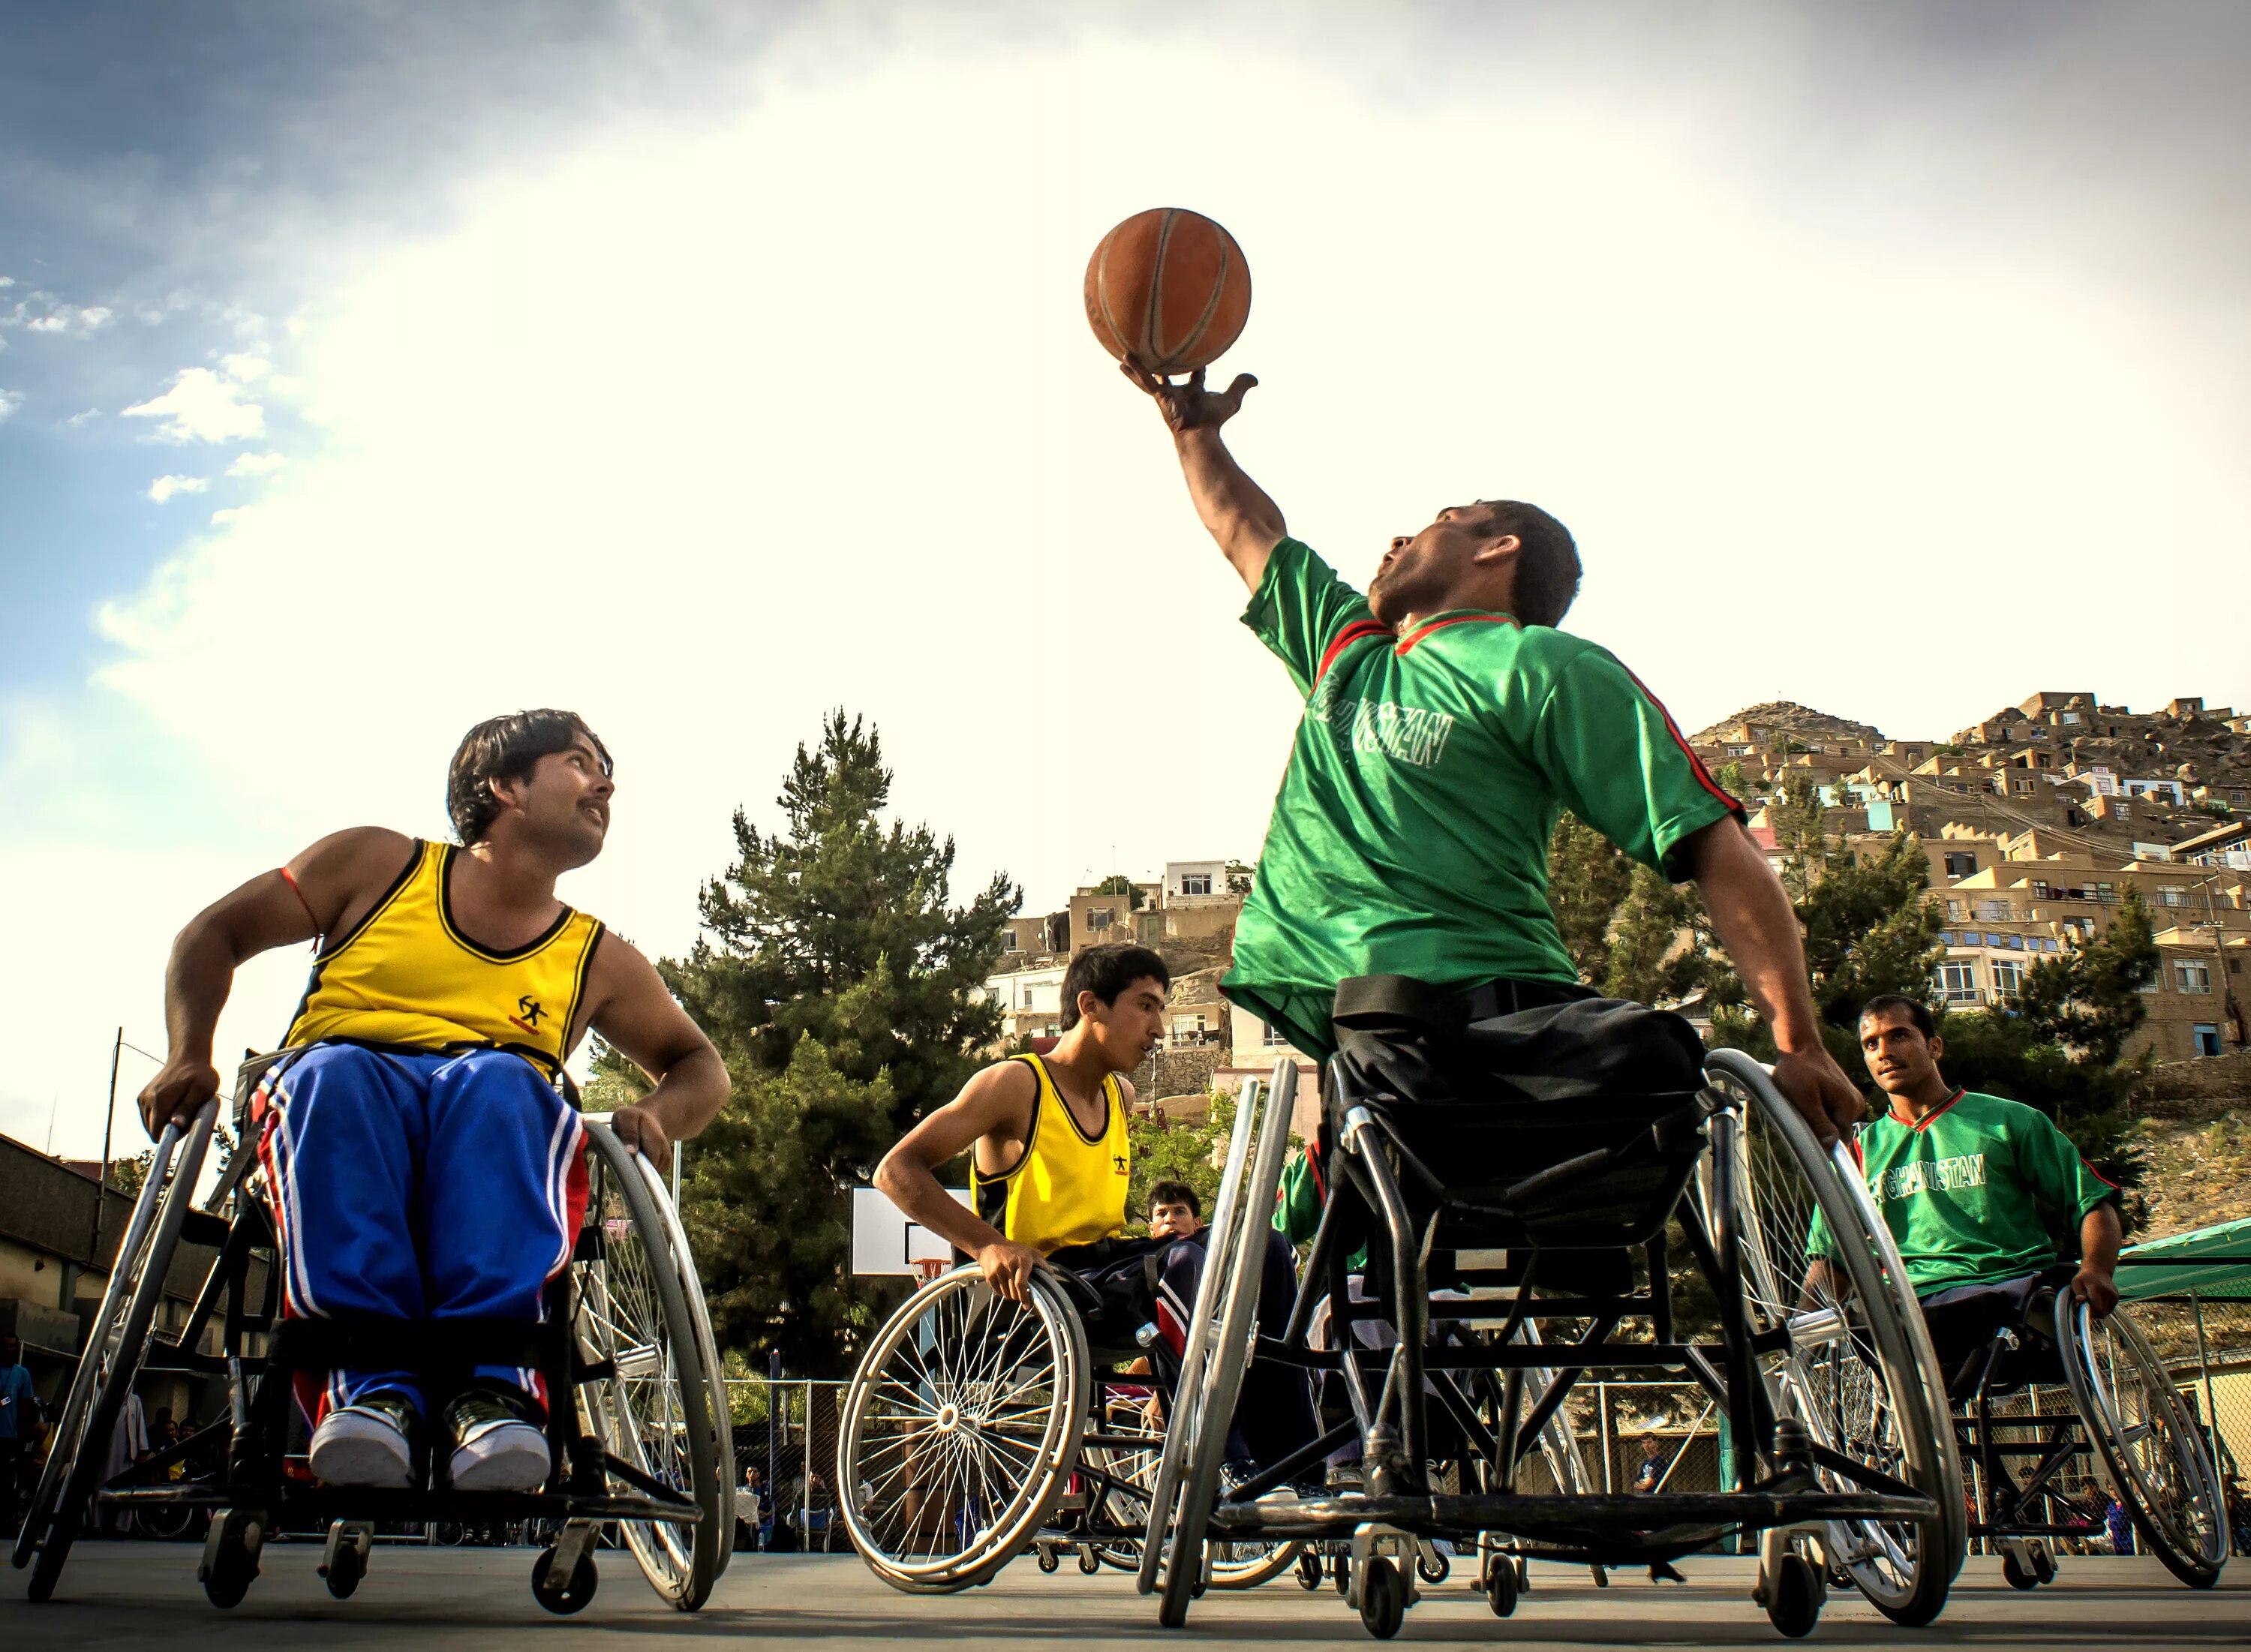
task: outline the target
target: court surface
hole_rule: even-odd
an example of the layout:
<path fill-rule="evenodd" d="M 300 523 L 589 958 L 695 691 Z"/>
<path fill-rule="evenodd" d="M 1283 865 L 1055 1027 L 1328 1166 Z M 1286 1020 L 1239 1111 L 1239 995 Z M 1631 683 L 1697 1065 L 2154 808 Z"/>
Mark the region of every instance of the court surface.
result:
<path fill-rule="evenodd" d="M 1125 1574 L 1042 1576 L 1027 1559 L 986 1587 L 954 1596 L 907 1598 L 878 1583 L 854 1557 L 738 1555 L 703 1612 L 682 1615 L 660 1606 L 623 1552 L 602 1551 L 600 1591 L 581 1616 L 556 1619 L 537 1609 L 529 1593 L 531 1550 L 379 1545 L 371 1574 L 350 1601 L 332 1600 L 314 1573 L 320 1551 L 309 1543 L 270 1546 L 248 1600 L 228 1613 L 210 1607 L 195 1580 L 195 1545 L 100 1543 L 78 1548 L 52 1602 L 33 1607 L 22 1598 L 23 1573 L 0 1571 L 0 1647 L 31 1652 L 59 1648 L 363 1649 L 634 1648 L 716 1646 L 743 1637 L 848 1649 L 911 1639 L 942 1648 L 1070 1645 L 1077 1652 L 1218 1641 L 1272 1648 L 1375 1646 L 1333 1592 L 1305 1593 L 1288 1577 L 1245 1594 L 1212 1596 L 1199 1603 L 1185 1635 L 1165 1632 Z M 2002 1584 L 1996 1560 L 1970 1559 L 1938 1626 L 1918 1633 L 1896 1629 L 1854 1596 L 1833 1593 L 1811 1645 L 2141 1648 L 2244 1644 L 2251 1636 L 2251 1562 L 2239 1562 L 2214 1592 L 2185 1590 L 2148 1560 L 2067 1558 L 2057 1585 L 2022 1595 Z M 1618 1575 L 1606 1592 L 1593 1589 L 1583 1570 L 1535 1566 L 1533 1589 L 1513 1620 L 1497 1620 L 1458 1575 L 1410 1612 L 1398 1642 L 1477 1642 L 1527 1648 L 1601 1646 L 1773 1649 L 1786 1645 L 1749 1600 L 1750 1561 L 1711 1559 L 1684 1563 L 1693 1584 L 1653 1588 L 1642 1574 Z"/>

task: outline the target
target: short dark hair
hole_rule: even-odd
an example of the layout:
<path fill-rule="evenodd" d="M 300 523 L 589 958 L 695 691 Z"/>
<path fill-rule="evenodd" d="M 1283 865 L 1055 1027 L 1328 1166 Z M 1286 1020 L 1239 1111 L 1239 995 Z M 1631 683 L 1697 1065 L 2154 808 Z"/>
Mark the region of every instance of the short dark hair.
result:
<path fill-rule="evenodd" d="M 1067 1032 L 1080 1020 L 1076 1002 L 1081 992 L 1091 991 L 1105 1006 L 1114 1005 L 1119 995 L 1141 978 L 1154 978 L 1163 989 L 1170 987 L 1170 971 L 1161 957 L 1151 949 L 1131 944 L 1113 943 L 1088 947 L 1070 961 L 1061 990 L 1061 1026 Z"/>
<path fill-rule="evenodd" d="M 1185 1205 L 1197 1219 L 1201 1220 L 1201 1203 L 1195 1191 L 1187 1183 L 1176 1180 L 1160 1180 L 1148 1189 L 1146 1209 L 1153 1212 L 1159 1206 L 1179 1204 Z"/>
<path fill-rule="evenodd" d="M 506 715 L 481 722 L 465 735 L 454 754 L 447 779 L 447 813 L 460 841 L 466 846 L 480 842 L 502 812 L 502 805 L 490 788 L 491 780 L 527 778 L 540 758 L 564 752 L 581 735 L 595 747 L 606 774 L 613 772 L 612 760 L 601 740 L 577 714 L 551 708 Z"/>
<path fill-rule="evenodd" d="M 1520 624 L 1553 627 L 1559 624 L 1571 605 L 1581 584 L 1582 566 L 1573 537 L 1562 523 L 1542 508 L 1520 501 L 1484 501 L 1490 525 L 1497 534 L 1515 536 L 1520 542 L 1513 587 L 1513 612 Z"/>
<path fill-rule="evenodd" d="M 1928 1005 L 1922 1000 L 1898 993 L 1885 993 L 1871 998 L 1861 1008 L 1860 1020 L 1864 1021 L 1872 1017 L 1880 1017 L 1894 1010 L 1904 1010 L 1919 1033 L 1927 1040 L 1935 1035 L 1935 1023 Z"/>

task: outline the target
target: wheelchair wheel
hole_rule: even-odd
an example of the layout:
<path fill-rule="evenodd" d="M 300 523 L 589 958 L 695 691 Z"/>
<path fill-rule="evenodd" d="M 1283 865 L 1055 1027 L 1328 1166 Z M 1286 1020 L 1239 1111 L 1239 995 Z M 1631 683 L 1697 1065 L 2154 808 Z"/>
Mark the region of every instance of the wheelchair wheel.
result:
<path fill-rule="evenodd" d="M 1827 1546 L 1868 1600 L 1894 1621 L 1915 1628 L 1936 1619 L 1966 1552 L 1966 1521 L 1943 1379 L 1887 1228 L 1867 1199 L 1851 1160 L 1824 1156 L 1797 1109 L 1775 1089 L 1764 1068 L 1738 1051 L 1716 1051 L 1707 1059 L 1707 1075 L 1745 1103 L 1734 1144 L 1742 1281 L 1753 1335 L 1787 1333 L 1788 1344 L 1760 1360 L 1777 1415 L 1799 1420 L 1816 1444 L 1935 1499 L 1938 1513 L 1926 1521 L 1852 1520 L 1830 1524 Z M 1826 1489 L 1860 1490 L 1853 1479 L 1826 1467 L 1818 1472 Z M 1700 1184 L 1708 1209 L 1712 1184 L 1708 1163 Z"/>
<path fill-rule="evenodd" d="M 620 1534 L 656 1593 L 680 1611 L 696 1611 L 706 1599 L 730 1556 L 732 1520 L 732 1452 L 717 1358 L 689 1253 L 656 1172 L 598 1119 L 588 1119 L 586 1133 L 593 1158 L 588 1220 L 599 1237 L 592 1255 L 576 1262 L 576 1331 L 582 1350 L 603 1374 L 581 1382 L 577 1392 L 584 1425 L 608 1453 L 644 1474 L 693 1498 L 703 1515 L 698 1523 L 621 1522 Z"/>
<path fill-rule="evenodd" d="M 1054 1510 L 1075 1463 L 1091 1401 L 1091 1363 L 1082 1325 L 1058 1288 L 1040 1271 L 1032 1275 L 1029 1308 L 1009 1303 L 991 1289 L 976 1267 L 956 1269 L 918 1290 L 888 1321 L 863 1358 L 844 1400 L 836 1468 L 841 1517 L 855 1547 L 883 1581 L 909 1593 L 949 1592 L 986 1582 L 1022 1550 Z"/>
<path fill-rule="evenodd" d="M 32 1600 L 48 1600 L 101 1481 L 109 1442 L 146 1352 L 149 1332 L 192 1200 L 219 1104 L 215 1097 L 204 1104 L 184 1135 L 169 1124 L 160 1137 L 86 1348 L 73 1381 L 47 1459 L 12 1553 L 15 1566 L 33 1566 L 27 1593 Z"/>
<path fill-rule="evenodd" d="M 2099 1322 L 2065 1290 L 2056 1293 L 2055 1330 L 2074 1404 L 2086 1426 L 2109 1479 L 2148 1546 L 2176 1577 L 2192 1588 L 2215 1586 L 2229 1551 L 2224 1498 L 2200 1430 L 2156 1351 L 2123 1306 Z"/>

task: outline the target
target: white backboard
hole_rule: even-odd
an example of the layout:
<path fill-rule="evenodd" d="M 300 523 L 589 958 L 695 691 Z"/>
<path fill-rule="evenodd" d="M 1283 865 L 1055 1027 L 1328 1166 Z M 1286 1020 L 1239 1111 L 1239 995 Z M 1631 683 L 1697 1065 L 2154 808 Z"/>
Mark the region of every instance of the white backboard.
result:
<path fill-rule="evenodd" d="M 870 1186 L 852 1189 L 852 1271 L 855 1275 L 906 1275 L 915 1274 L 914 1262 L 927 1259 L 951 1263 L 952 1253 L 950 1242 L 908 1218 L 883 1192 Z M 971 1206 L 971 1195 L 966 1189 L 946 1190 L 963 1206 Z"/>

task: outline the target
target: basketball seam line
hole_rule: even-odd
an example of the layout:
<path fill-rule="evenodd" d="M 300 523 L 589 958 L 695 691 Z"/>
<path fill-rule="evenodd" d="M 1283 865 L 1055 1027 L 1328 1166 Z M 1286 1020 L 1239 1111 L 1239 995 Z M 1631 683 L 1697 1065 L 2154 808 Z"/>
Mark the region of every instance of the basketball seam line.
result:
<path fill-rule="evenodd" d="M 1168 354 L 1163 349 L 1160 330 L 1161 302 L 1164 287 L 1165 262 L 1176 212 L 1175 209 L 1167 209 L 1160 228 L 1159 241 L 1153 264 L 1146 315 L 1141 338 L 1152 355 L 1151 370 L 1158 373 L 1165 370 L 1158 363 L 1162 363 Z"/>

